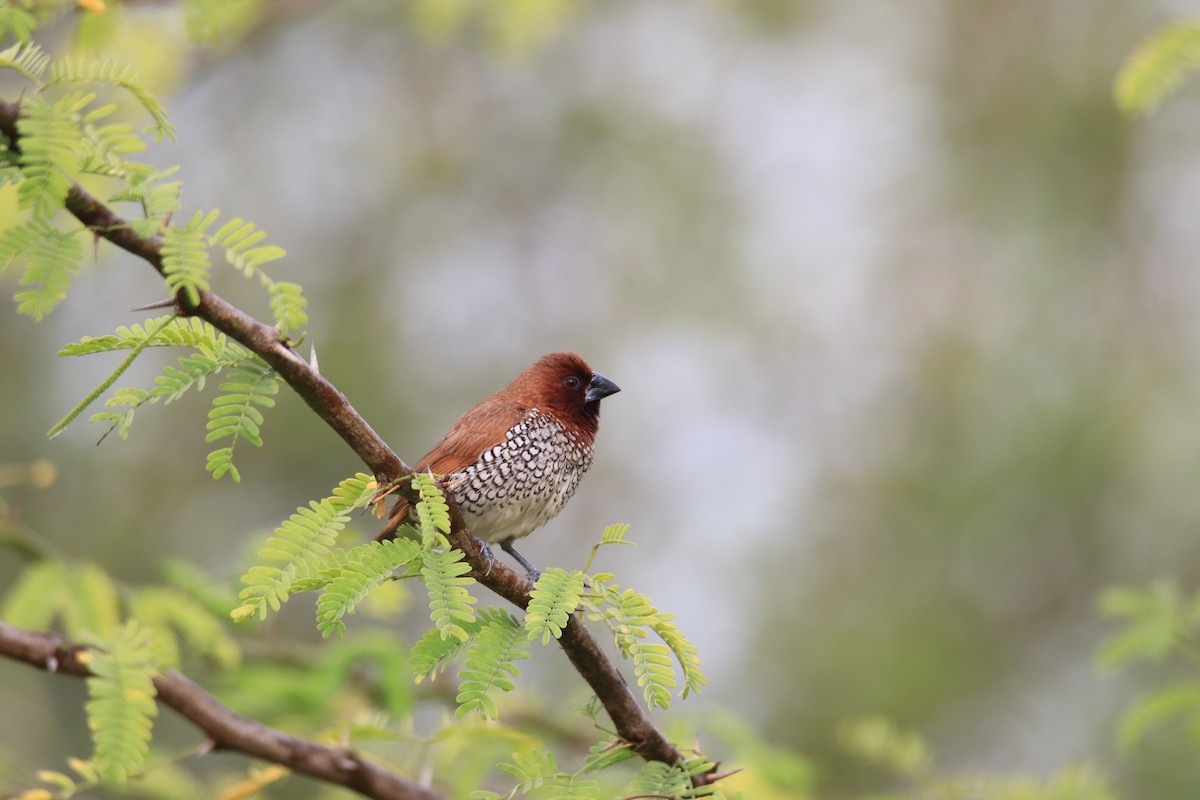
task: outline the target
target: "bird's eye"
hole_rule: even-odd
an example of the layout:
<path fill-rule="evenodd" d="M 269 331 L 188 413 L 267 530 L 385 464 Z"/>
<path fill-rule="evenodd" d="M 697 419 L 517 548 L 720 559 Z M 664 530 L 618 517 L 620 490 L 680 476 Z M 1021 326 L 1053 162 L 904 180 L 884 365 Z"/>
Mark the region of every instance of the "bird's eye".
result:
<path fill-rule="evenodd" d="M 577 376 L 571 375 L 563 379 L 564 386 L 573 391 L 579 389 L 581 382 Z"/>

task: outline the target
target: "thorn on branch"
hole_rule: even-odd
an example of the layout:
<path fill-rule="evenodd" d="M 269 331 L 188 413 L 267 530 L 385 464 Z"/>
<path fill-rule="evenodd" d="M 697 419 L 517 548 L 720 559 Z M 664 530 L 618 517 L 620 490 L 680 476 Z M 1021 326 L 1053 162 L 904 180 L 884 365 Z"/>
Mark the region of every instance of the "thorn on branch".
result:
<path fill-rule="evenodd" d="M 144 311 L 176 306 L 176 298 L 171 297 L 131 309 L 131 311 Z"/>

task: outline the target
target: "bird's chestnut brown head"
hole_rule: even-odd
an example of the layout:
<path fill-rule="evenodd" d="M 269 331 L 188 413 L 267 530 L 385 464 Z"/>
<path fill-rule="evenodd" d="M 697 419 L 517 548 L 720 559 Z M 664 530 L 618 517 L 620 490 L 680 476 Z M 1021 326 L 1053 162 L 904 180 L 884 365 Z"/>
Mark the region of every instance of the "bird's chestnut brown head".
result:
<path fill-rule="evenodd" d="M 507 389 L 513 399 L 530 408 L 535 407 L 551 413 L 564 423 L 575 427 L 591 437 L 597 432 L 600 402 L 603 398 L 620 391 L 619 387 L 606 377 L 596 372 L 577 354 L 566 352 L 546 354 L 517 377 Z"/>

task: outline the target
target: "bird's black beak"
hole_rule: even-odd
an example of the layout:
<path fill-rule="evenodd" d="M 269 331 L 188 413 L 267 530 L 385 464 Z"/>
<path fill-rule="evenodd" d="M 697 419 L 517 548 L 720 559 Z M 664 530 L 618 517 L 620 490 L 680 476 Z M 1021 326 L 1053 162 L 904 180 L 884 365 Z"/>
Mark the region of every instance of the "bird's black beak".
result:
<path fill-rule="evenodd" d="M 592 403 L 620 391 L 620 388 L 610 380 L 598 373 L 593 373 L 585 394 L 585 403 Z"/>

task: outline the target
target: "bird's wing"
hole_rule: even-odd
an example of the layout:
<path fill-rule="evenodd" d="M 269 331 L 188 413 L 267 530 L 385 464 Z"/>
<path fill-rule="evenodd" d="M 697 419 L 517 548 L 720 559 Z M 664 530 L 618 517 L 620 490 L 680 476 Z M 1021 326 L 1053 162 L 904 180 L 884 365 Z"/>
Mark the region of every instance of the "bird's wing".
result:
<path fill-rule="evenodd" d="M 431 472 L 436 475 L 443 476 L 458 472 L 476 462 L 484 451 L 504 441 L 508 430 L 521 421 L 529 409 L 520 405 L 493 401 L 482 403 L 469 410 L 459 419 L 444 439 L 427 454 L 414 468 L 414 472 Z M 393 538 L 396 530 L 407 518 L 410 510 L 408 502 L 401 497 L 393 508 L 388 524 L 375 538 L 380 540 Z"/>
<path fill-rule="evenodd" d="M 456 423 L 444 439 L 420 461 L 414 471 L 430 471 L 437 475 L 448 475 L 459 471 L 475 463 L 484 451 L 505 441 L 507 432 L 525 416 L 528 408 L 515 404 L 486 401 L 465 413 Z"/>

